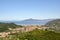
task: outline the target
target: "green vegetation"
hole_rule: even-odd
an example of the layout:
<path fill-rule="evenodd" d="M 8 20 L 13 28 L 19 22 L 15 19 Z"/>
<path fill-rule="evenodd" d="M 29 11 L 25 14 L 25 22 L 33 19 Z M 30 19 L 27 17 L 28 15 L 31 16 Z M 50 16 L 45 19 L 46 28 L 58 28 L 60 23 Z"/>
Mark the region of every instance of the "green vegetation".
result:
<path fill-rule="evenodd" d="M 0 38 L 0 40 L 60 40 L 60 33 L 56 33 L 52 31 L 46 31 L 35 29 L 35 30 L 28 32 L 20 33 L 22 32 L 14 34 L 13 35 L 9 35 L 9 36 L 4 38 Z"/>
<path fill-rule="evenodd" d="M 0 40 L 60 40 L 60 32 L 59 34 L 60 30 L 60 19 L 56 19 L 58 20 L 54 20 L 49 22 L 45 25 L 42 26 L 46 26 L 50 27 L 50 30 L 49 29 L 43 30 L 36 29 L 32 31 L 27 32 L 23 32 L 22 34 L 22 32 L 11 34 L 7 35 L 9 36 L 4 37 L 0 37 Z M 13 28 L 14 29 L 15 28 L 22 27 L 22 26 L 14 24 L 15 23 L 0 23 L 0 32 L 4 32 L 11 31 L 7 28 Z M 49 31 L 51 30 L 55 30 L 53 31 Z"/>
<path fill-rule="evenodd" d="M 17 25 L 13 23 L 0 23 L 0 32 L 5 32 L 10 30 L 7 28 L 12 28 L 23 27 L 18 25 Z"/>

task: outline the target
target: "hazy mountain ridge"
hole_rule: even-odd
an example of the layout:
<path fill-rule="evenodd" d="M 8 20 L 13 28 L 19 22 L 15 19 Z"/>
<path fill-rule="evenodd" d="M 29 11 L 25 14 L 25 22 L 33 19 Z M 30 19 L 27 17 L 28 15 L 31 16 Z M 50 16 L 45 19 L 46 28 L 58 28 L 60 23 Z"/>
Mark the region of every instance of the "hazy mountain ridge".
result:
<path fill-rule="evenodd" d="M 42 25 L 48 22 L 49 21 L 54 20 L 52 19 L 48 19 L 44 20 L 32 19 L 26 19 L 26 20 L 14 22 L 17 24 L 22 24 L 23 25 L 24 24 L 29 25 L 33 24 L 34 26 L 34 24 L 38 25 Z"/>
<path fill-rule="evenodd" d="M 32 25 L 30 24 L 35 25 L 41 25 L 45 24 L 50 21 L 55 19 L 43 19 L 45 20 L 34 19 L 30 18 L 32 19 L 28 19 L 17 21 L 0 21 L 1 22 L 5 23 L 3 22 L 8 23 L 13 23 L 21 25 Z"/>

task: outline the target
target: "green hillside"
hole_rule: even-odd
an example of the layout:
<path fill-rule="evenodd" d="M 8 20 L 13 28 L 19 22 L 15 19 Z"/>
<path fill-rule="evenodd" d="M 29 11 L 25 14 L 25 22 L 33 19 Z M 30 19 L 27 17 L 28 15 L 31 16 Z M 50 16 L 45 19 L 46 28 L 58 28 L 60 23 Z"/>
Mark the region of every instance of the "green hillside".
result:
<path fill-rule="evenodd" d="M 17 25 L 13 23 L 0 23 L 0 32 L 10 31 L 9 30 L 8 28 L 12 28 L 23 27 L 18 25 Z"/>
<path fill-rule="evenodd" d="M 22 33 L 21 32 L 16 34 L 9 35 L 9 36 L 4 38 L 0 38 L 0 40 L 60 40 L 60 33 L 56 33 L 52 31 L 45 31 L 36 29 L 30 32 Z"/>

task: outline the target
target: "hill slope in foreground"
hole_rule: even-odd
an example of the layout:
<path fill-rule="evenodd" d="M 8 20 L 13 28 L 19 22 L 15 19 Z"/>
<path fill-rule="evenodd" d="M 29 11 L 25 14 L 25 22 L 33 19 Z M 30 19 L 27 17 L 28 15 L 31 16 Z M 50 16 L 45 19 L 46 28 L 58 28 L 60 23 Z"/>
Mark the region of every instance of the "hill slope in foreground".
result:
<path fill-rule="evenodd" d="M 52 31 L 45 31 L 36 29 L 34 30 L 29 32 L 21 33 L 22 32 L 10 35 L 9 36 L 4 38 L 0 38 L 0 40 L 60 40 L 60 33 L 56 33 Z"/>

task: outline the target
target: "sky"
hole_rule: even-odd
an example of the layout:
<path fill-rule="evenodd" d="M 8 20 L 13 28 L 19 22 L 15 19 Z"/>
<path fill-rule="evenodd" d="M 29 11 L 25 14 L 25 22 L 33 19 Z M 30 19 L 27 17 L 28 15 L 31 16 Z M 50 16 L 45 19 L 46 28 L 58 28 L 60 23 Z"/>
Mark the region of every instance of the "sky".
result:
<path fill-rule="evenodd" d="M 0 20 L 22 20 L 31 18 L 36 19 L 49 19 L 56 18 L 60 18 L 60 0 L 0 0 Z"/>

